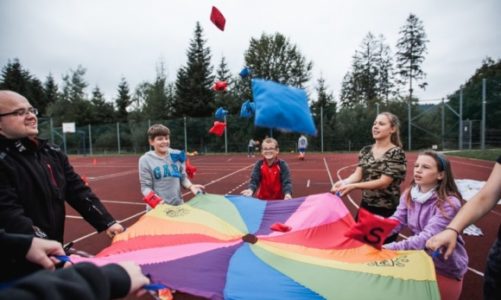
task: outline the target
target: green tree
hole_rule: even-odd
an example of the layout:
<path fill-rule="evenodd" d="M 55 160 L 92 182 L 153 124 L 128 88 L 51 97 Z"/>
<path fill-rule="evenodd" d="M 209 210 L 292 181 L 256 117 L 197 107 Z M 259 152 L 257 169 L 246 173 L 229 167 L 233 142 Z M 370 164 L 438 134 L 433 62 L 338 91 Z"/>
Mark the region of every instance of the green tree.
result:
<path fill-rule="evenodd" d="M 226 81 L 228 84 L 228 91 L 220 92 L 216 92 L 215 97 L 215 107 L 222 107 L 226 109 L 232 114 L 239 113 L 240 107 L 237 94 L 235 89 L 237 80 L 233 79 L 229 69 L 226 62 L 225 58 L 223 55 L 216 71 L 216 81 Z"/>
<path fill-rule="evenodd" d="M 426 44 L 429 42 L 421 20 L 413 14 L 410 14 L 406 21 L 406 25 L 402 26 L 399 32 L 400 36 L 397 43 L 396 64 L 397 74 L 400 76 L 397 82 L 401 85 L 408 85 L 409 99 L 412 99 L 413 89 L 413 81 L 418 82 L 423 81 L 426 77 L 426 73 L 422 70 L 421 66 L 425 59 L 425 55 L 427 52 Z M 427 86 L 427 82 L 421 82 L 418 86 L 423 89 Z"/>
<path fill-rule="evenodd" d="M 412 150 L 411 137 L 411 125 L 412 115 L 411 111 L 413 98 L 413 81 L 417 82 L 422 81 L 418 86 L 423 89 L 426 87 L 427 83 L 423 81 L 427 74 L 422 70 L 421 66 L 424 61 L 426 52 L 426 45 L 428 42 L 422 21 L 417 18 L 414 14 L 410 14 L 406 21 L 406 25 L 402 26 L 399 32 L 401 36 L 399 38 L 397 42 L 396 65 L 397 72 L 399 76 L 397 83 L 400 85 L 405 85 L 408 83 L 409 90 L 408 107 L 408 149 Z"/>
<path fill-rule="evenodd" d="M 52 103 L 56 102 L 59 96 L 59 89 L 51 73 L 49 73 L 43 85 L 44 95 L 44 103 L 47 105 L 41 111 L 44 115 L 46 111 L 47 107 Z"/>
<path fill-rule="evenodd" d="M 363 40 L 359 48 L 355 53 L 353 57 L 351 69 L 347 73 L 343 79 L 340 99 L 343 106 L 348 107 L 352 107 L 359 104 L 370 106 L 374 106 L 375 103 L 380 103 L 383 99 L 388 100 L 390 94 L 393 86 L 391 72 L 392 74 L 392 59 L 389 46 L 385 44 L 384 36 L 380 35 L 377 39 L 370 31 Z"/>
<path fill-rule="evenodd" d="M 317 100 L 312 103 L 311 108 L 312 113 L 314 118 L 315 125 L 320 136 L 321 125 L 321 121 L 323 123 L 324 150 L 327 145 L 334 143 L 334 131 L 336 120 L 336 114 L 337 106 L 333 94 L 328 89 L 325 83 L 325 78 L 320 77 L 317 82 L 316 90 L 317 94 Z M 320 149 L 320 139 L 315 139 L 315 142 L 318 143 L 317 148 Z"/>
<path fill-rule="evenodd" d="M 117 110 L 117 121 L 120 122 L 125 122 L 127 121 L 128 113 L 127 108 L 132 104 L 132 100 L 128 84 L 125 78 L 122 77 L 120 83 L 119 82 L 117 93 L 118 91 L 117 99 L 116 97 L 115 102 Z"/>
<path fill-rule="evenodd" d="M 177 79 L 175 85 L 175 97 L 173 105 L 174 109 L 174 115 L 178 117 L 182 116 L 205 117 L 211 115 L 215 108 L 214 101 L 214 94 L 211 88 L 215 77 L 212 75 L 213 69 L 211 65 L 211 55 L 210 48 L 205 46 L 206 42 L 203 36 L 203 30 L 199 22 L 197 22 L 194 33 L 194 38 L 190 41 L 190 45 L 187 55 L 188 60 L 186 66 L 181 67 L 177 74 Z"/>
<path fill-rule="evenodd" d="M 70 70 L 67 74 L 63 75 L 62 91 L 61 95 L 56 102 L 51 103 L 48 107 L 48 115 L 52 117 L 56 126 L 57 126 L 63 122 L 74 122 L 79 125 L 89 124 L 92 120 L 92 106 L 90 102 L 87 98 L 85 90 L 88 85 L 84 78 L 86 71 L 86 69 L 79 65 L 76 70 Z"/>
<path fill-rule="evenodd" d="M 112 103 L 106 102 L 103 94 L 97 85 L 92 92 L 91 105 L 92 103 L 92 112 L 93 112 L 90 123 L 96 124 L 100 124 L 111 123 L 115 121 L 115 111 Z"/>
<path fill-rule="evenodd" d="M 264 32 L 259 39 L 251 38 L 249 47 L 246 51 L 244 56 L 246 64 L 252 69 L 252 73 L 254 77 L 258 77 L 262 79 L 269 80 L 296 87 L 303 88 L 305 84 L 310 78 L 313 65 L 312 62 L 308 62 L 306 58 L 302 55 L 298 47 L 290 42 L 288 38 L 278 32 L 273 35 L 266 35 Z"/>
<path fill-rule="evenodd" d="M 155 121 L 165 120 L 172 117 L 174 113 L 174 108 L 172 104 L 174 101 L 174 83 L 168 83 L 163 62 L 161 62 L 157 67 L 157 73 L 155 81 L 152 83 L 144 82 L 137 87 L 134 98 L 138 105 L 141 108 L 144 118 Z"/>
<path fill-rule="evenodd" d="M 24 68 L 16 57 L 11 63 L 10 59 L 2 71 L 2 78 L 0 81 L 0 89 L 5 89 L 14 91 L 22 95 L 28 99 L 33 106 L 39 109 L 42 114 L 45 110 L 44 93 L 41 81 L 32 75 Z"/>

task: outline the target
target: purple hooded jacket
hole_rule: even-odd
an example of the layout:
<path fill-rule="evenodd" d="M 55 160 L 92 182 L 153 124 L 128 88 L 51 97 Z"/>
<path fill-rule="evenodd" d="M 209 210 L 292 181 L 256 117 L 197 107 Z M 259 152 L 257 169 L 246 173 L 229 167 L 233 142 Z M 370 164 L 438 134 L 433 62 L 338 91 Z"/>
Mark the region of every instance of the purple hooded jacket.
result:
<path fill-rule="evenodd" d="M 407 193 L 403 193 L 399 205 L 392 217 L 400 221 L 400 225 L 393 230 L 393 233 L 399 232 L 406 225 L 414 234 L 407 239 L 385 245 L 384 248 L 394 250 L 424 250 L 426 242 L 429 238 L 445 229 L 452 219 L 457 213 L 461 205 L 460 200 L 455 197 L 450 196 L 443 206 L 442 211 L 436 206 L 437 201 L 437 197 L 436 193 L 423 203 L 412 201 L 410 207 L 407 207 L 406 198 Z M 468 267 L 468 257 L 462 237 L 458 235 L 458 242 L 456 247 L 448 260 L 444 260 L 443 256 L 439 256 L 433 259 L 437 273 L 450 277 L 458 279 L 462 279 Z"/>

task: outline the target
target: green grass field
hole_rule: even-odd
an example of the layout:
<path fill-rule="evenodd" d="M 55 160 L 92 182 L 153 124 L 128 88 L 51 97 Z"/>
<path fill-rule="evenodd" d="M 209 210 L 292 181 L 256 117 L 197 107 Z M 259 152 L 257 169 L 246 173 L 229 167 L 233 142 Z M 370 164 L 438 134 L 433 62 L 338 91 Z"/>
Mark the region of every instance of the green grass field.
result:
<path fill-rule="evenodd" d="M 484 160 L 494 161 L 498 158 L 497 157 L 501 155 L 501 149 L 497 148 L 496 149 L 478 150 L 468 150 L 454 151 L 450 151 L 444 152 L 449 156 L 456 156 L 472 158 Z"/>

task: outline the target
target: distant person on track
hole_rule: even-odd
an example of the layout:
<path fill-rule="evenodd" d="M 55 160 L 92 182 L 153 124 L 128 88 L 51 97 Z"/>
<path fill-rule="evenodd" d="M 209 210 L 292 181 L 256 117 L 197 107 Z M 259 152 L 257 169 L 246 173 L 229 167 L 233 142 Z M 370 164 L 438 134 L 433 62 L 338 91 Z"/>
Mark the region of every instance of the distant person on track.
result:
<path fill-rule="evenodd" d="M 150 127 L 147 132 L 149 144 L 153 147 L 153 150 L 146 152 L 139 160 L 139 179 L 142 193 L 145 198 L 149 197 L 153 195 L 161 199 L 162 202 L 172 205 L 179 205 L 184 203 L 181 192 L 181 186 L 190 190 L 194 195 L 204 192 L 205 186 L 192 183 L 187 176 L 184 152 L 179 150 L 170 148 L 170 129 L 161 124 L 155 124 Z"/>
<path fill-rule="evenodd" d="M 303 134 L 301 134 L 298 140 L 298 146 L 299 158 L 300 160 L 304 160 L 305 158 L 305 153 L 308 145 L 308 141 L 305 135 Z"/>
<path fill-rule="evenodd" d="M 60 261 L 54 256 L 66 254 L 59 242 L 37 238 L 31 235 L 19 234 L 10 234 L 0 229 L 0 245 L 3 254 L 0 260 L 1 275 L 0 284 L 0 300 L 15 299 L 23 300 L 34 299 L 70 299 L 75 300 L 82 299 L 101 300 L 124 297 L 128 294 L 138 291 L 145 285 L 149 283 L 149 279 L 143 275 L 140 268 L 136 263 L 128 262 L 123 262 L 116 264 L 110 264 L 100 267 L 90 263 L 81 263 L 59 270 L 55 270 L 56 264 Z M 39 270 L 30 275 L 21 278 L 7 276 L 14 274 L 21 275 L 16 272 L 20 263 L 30 263 L 37 266 Z"/>
<path fill-rule="evenodd" d="M 125 230 L 108 212 L 99 199 L 83 181 L 70 164 L 67 156 L 57 147 L 38 137 L 37 109 L 33 107 L 25 97 L 12 91 L 0 90 L 0 227 L 11 233 L 21 233 L 63 242 L 65 217 L 65 201 L 77 211 L 99 232 L 104 231 L 111 237 Z"/>
<path fill-rule="evenodd" d="M 406 167 L 406 159 L 400 139 L 399 126 L 400 126 L 398 118 L 394 114 L 387 112 L 382 112 L 376 118 L 372 127 L 372 135 L 375 141 L 374 145 L 368 145 L 361 149 L 358 156 L 358 165 L 354 172 L 348 177 L 335 183 L 331 189 L 331 192 L 338 193 L 343 196 L 356 189 L 362 189 L 362 199 L 360 207 L 364 208 L 374 214 L 386 217 L 393 215 L 399 203 L 400 193 L 400 183 L 405 179 Z M 386 243 L 394 241 L 399 236 L 395 234 L 386 239 Z"/>
<path fill-rule="evenodd" d="M 252 138 L 251 138 L 248 143 L 248 157 L 254 157 L 255 147 L 257 145 L 256 141 Z"/>
<path fill-rule="evenodd" d="M 286 162 L 278 158 L 279 150 L 278 142 L 272 138 L 265 138 L 261 144 L 261 152 L 263 159 L 257 161 L 253 169 L 248 189 L 242 191 L 241 194 L 247 196 L 251 196 L 254 194 L 256 198 L 267 200 L 292 199 L 292 183 L 290 177 L 290 171 Z"/>
<path fill-rule="evenodd" d="M 434 251 L 439 249 L 446 260 L 453 258 L 455 250 L 458 246 L 459 237 L 461 232 L 468 226 L 472 224 L 488 213 L 497 203 L 501 196 L 501 156 L 499 156 L 495 165 L 486 183 L 479 192 L 468 201 L 444 230 L 430 238 L 426 243 L 426 247 Z M 484 275 L 484 300 L 490 300 L 501 299 L 501 224 L 498 230 L 497 238 L 494 242 L 489 252 Z"/>
<path fill-rule="evenodd" d="M 450 221 L 457 213 L 461 207 L 461 196 L 455 183 L 451 168 L 450 161 L 443 155 L 433 151 L 425 151 L 418 156 L 414 166 L 413 179 L 408 189 L 404 192 L 396 211 L 391 218 L 398 220 L 401 224 L 392 232 L 397 233 L 406 226 L 413 233 L 409 238 L 384 245 L 383 248 L 394 250 L 425 250 L 426 241 L 433 235 L 438 233 L 445 229 Z M 456 300 L 460 298 L 463 282 L 463 277 L 468 267 L 468 256 L 461 235 L 456 235 L 458 245 L 452 253 L 450 259 L 446 260 L 439 256 L 433 258 L 437 275 L 437 282 L 442 300 Z"/>

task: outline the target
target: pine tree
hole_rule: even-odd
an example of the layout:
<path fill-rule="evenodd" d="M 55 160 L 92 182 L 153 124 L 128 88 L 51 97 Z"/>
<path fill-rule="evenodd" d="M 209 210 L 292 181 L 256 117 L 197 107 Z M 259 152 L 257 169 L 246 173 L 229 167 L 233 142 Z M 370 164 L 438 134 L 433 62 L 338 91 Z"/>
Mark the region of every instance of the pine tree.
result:
<path fill-rule="evenodd" d="M 344 107 L 352 107 L 359 104 L 368 106 L 372 106 L 376 103 L 380 103 L 384 99 L 388 100 L 389 96 L 392 92 L 393 83 L 391 82 L 392 78 L 392 59 L 389 48 L 385 43 L 384 37 L 381 35 L 377 39 L 370 31 L 363 40 L 359 48 L 353 57 L 351 69 L 345 76 L 342 83 L 341 96 L 341 102 Z"/>
<path fill-rule="evenodd" d="M 396 46 L 398 50 L 396 54 L 396 66 L 399 77 L 398 83 L 405 86 L 408 82 L 409 99 L 412 99 L 413 89 L 413 81 L 423 81 L 426 77 L 426 73 L 421 68 L 421 66 L 424 61 L 427 50 L 426 45 L 428 42 L 422 21 L 413 14 L 410 14 L 406 21 L 406 24 L 399 30 L 400 36 Z M 423 82 L 417 86 L 424 89 L 428 83 Z"/>
<path fill-rule="evenodd" d="M 216 81 L 226 81 L 228 84 L 228 90 L 224 92 L 216 92 L 215 97 L 215 107 L 222 107 L 227 110 L 232 114 L 239 112 L 240 106 L 235 88 L 236 88 L 236 80 L 231 78 L 231 74 L 229 70 L 224 56 L 223 55 L 216 71 Z"/>
<path fill-rule="evenodd" d="M 126 79 L 122 77 L 118 87 L 118 95 L 115 101 L 116 106 L 117 110 L 117 121 L 120 122 L 127 122 L 128 112 L 127 110 L 128 106 L 132 104 L 132 100 L 130 95 L 130 91 Z"/>
<path fill-rule="evenodd" d="M 44 103 L 45 107 L 41 108 L 39 108 L 40 112 L 45 115 L 47 107 L 52 103 L 56 102 L 59 96 L 59 90 L 54 78 L 50 72 L 48 76 L 47 76 L 43 86 L 44 94 Z"/>
<path fill-rule="evenodd" d="M 25 97 L 33 107 L 40 109 L 40 112 L 44 112 L 46 104 L 44 102 L 44 93 L 41 81 L 36 78 L 35 76 L 31 75 L 29 71 L 24 69 L 17 58 L 11 62 L 10 59 L 2 71 L 2 78 L 0 81 L 0 89 L 4 89 L 14 91 Z"/>
<path fill-rule="evenodd" d="M 97 85 L 92 92 L 92 96 L 91 101 L 93 114 L 92 115 L 92 121 L 89 123 L 98 124 L 102 124 L 111 123 L 115 121 L 115 111 L 112 103 L 106 102 L 105 98 L 103 94 Z"/>
<path fill-rule="evenodd" d="M 199 22 L 197 22 L 194 33 L 194 38 L 191 40 L 187 55 L 188 59 L 186 66 L 181 67 L 177 74 L 175 97 L 173 105 L 174 109 L 174 113 L 176 117 L 184 116 L 203 117 L 210 116 L 215 109 L 214 98 L 214 94 L 211 88 L 215 77 L 212 75 L 213 69 L 211 65 L 211 56 L 210 49 L 205 46 L 206 42 L 203 37 L 203 30 Z"/>
<path fill-rule="evenodd" d="M 334 131 L 336 120 L 336 114 L 337 106 L 332 92 L 329 92 L 323 77 L 320 77 L 317 82 L 316 90 L 317 94 L 317 100 L 312 103 L 311 108 L 314 119 L 315 125 L 320 135 L 320 130 L 323 128 L 324 145 L 330 144 L 334 144 Z M 317 138 L 315 141 L 319 143 L 320 142 Z M 320 144 L 316 146 L 320 149 Z"/>
<path fill-rule="evenodd" d="M 425 58 L 426 50 L 426 43 L 428 42 L 422 21 L 417 18 L 414 14 L 410 14 L 406 21 L 406 23 L 399 32 L 401 35 L 397 43 L 396 66 L 399 77 L 397 82 L 401 85 L 409 84 L 408 113 L 408 127 L 407 131 L 408 137 L 408 150 L 412 149 L 411 139 L 412 140 L 411 128 L 413 92 L 413 81 L 417 82 L 424 81 L 418 86 L 423 89 L 425 88 L 427 84 L 424 80 L 427 74 L 420 68 Z"/>

